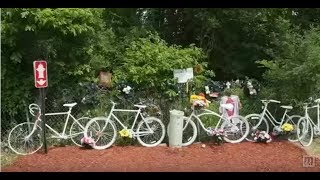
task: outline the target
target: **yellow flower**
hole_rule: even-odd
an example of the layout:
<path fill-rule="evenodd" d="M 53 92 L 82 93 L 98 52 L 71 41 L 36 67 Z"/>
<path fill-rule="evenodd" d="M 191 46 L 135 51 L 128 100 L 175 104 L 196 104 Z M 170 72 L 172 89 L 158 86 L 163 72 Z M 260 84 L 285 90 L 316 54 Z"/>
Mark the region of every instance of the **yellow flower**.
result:
<path fill-rule="evenodd" d="M 128 129 L 121 129 L 123 130 L 119 131 L 120 136 L 123 137 L 127 137 L 132 138 L 132 135 Z"/>
<path fill-rule="evenodd" d="M 281 129 L 284 131 L 288 132 L 293 130 L 294 128 L 292 127 L 294 126 L 288 123 L 286 123 L 282 125 Z"/>
<path fill-rule="evenodd" d="M 205 97 L 197 95 L 191 95 L 190 97 L 190 101 L 191 103 L 196 100 L 205 100 Z"/>
<path fill-rule="evenodd" d="M 191 103 L 195 100 L 196 100 L 198 96 L 196 95 L 191 95 L 190 97 L 190 101 Z"/>

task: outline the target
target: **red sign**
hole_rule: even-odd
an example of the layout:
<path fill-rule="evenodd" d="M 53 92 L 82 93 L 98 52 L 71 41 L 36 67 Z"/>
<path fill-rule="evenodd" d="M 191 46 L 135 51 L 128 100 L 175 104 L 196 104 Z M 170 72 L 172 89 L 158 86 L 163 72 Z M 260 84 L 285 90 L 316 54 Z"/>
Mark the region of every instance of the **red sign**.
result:
<path fill-rule="evenodd" d="M 48 86 L 47 69 L 47 62 L 45 61 L 34 61 L 33 64 L 34 71 L 35 85 L 36 88 L 44 88 Z"/>

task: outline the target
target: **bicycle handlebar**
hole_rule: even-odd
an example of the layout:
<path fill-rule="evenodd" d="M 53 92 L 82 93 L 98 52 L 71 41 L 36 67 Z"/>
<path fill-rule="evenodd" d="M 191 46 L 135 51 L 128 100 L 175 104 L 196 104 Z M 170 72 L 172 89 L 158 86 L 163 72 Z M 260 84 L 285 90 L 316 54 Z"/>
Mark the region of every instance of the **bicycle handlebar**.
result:
<path fill-rule="evenodd" d="M 307 106 L 314 103 L 319 104 L 320 104 L 320 97 L 319 99 L 315 99 L 314 101 L 313 97 L 310 97 L 306 100 L 307 101 L 302 104 L 305 106 Z"/>
<path fill-rule="evenodd" d="M 313 108 L 318 107 L 318 106 L 320 103 L 320 98 L 315 100 L 312 102 L 312 98 L 307 99 L 310 101 L 308 102 L 303 103 L 303 106 L 306 107 L 314 103 L 318 104 L 316 105 L 308 108 Z"/>
<path fill-rule="evenodd" d="M 29 109 L 30 115 L 31 113 L 34 117 L 35 116 L 34 111 L 36 110 L 40 111 L 38 112 L 41 113 L 41 109 L 39 105 L 33 103 L 29 105 Z"/>

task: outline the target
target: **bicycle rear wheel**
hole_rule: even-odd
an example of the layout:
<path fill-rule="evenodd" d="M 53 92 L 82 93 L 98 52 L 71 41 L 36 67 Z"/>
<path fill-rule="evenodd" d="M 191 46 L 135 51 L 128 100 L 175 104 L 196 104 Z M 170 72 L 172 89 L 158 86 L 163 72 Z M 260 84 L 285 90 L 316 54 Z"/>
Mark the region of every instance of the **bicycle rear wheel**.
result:
<path fill-rule="evenodd" d="M 309 122 L 309 120 L 304 117 L 298 121 L 297 128 L 297 133 L 298 139 L 301 145 L 306 146 L 310 146 L 312 144 L 313 138 L 313 130 L 311 122 Z"/>
<path fill-rule="evenodd" d="M 143 120 L 145 121 L 140 121 L 137 128 L 138 137 L 137 135 L 138 142 L 142 145 L 146 147 L 153 147 L 159 145 L 163 140 L 165 136 L 165 127 L 161 120 L 155 117 L 148 117 Z M 148 126 L 152 129 L 153 133 L 150 133 L 148 132 L 149 130 Z"/>
<path fill-rule="evenodd" d="M 237 143 L 241 142 L 248 136 L 249 132 L 249 124 L 245 118 L 241 116 L 233 116 L 228 120 L 224 121 L 221 126 L 221 127 L 224 131 L 226 136 L 224 138 L 225 141 L 231 143 Z"/>
<path fill-rule="evenodd" d="M 93 139 L 94 143 L 93 148 L 99 150 L 105 149 L 109 147 L 114 143 L 116 139 L 117 133 L 114 123 L 107 118 L 105 117 L 97 117 L 92 119 L 91 119 L 87 124 L 84 131 L 84 137 L 89 138 L 89 137 Z"/>
<path fill-rule="evenodd" d="M 9 148 L 16 153 L 20 155 L 25 155 L 32 154 L 39 150 L 42 146 L 43 145 L 42 138 L 42 131 L 41 127 L 37 125 L 35 126 L 35 123 L 24 122 L 24 123 L 19 124 L 12 129 L 9 134 L 8 141 Z M 30 135 L 34 127 L 36 128 L 34 132 Z M 27 138 L 28 134 L 29 135 L 31 136 Z"/>

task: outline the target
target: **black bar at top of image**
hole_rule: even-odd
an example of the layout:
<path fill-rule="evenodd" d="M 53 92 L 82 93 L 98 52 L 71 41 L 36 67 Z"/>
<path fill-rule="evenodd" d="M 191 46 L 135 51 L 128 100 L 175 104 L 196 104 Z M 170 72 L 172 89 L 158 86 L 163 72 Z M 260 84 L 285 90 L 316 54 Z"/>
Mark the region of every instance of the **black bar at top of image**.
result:
<path fill-rule="evenodd" d="M 139 8 L 165 8 L 176 7 L 195 8 L 256 8 L 282 8 L 311 8 L 320 7 L 320 2 L 313 0 L 296 1 L 294 0 L 156 0 L 152 1 L 148 0 L 106 0 L 84 1 L 84 0 L 75 2 L 70 0 L 69 1 L 47 0 L 43 1 L 43 0 L 24 1 L 18 0 L 12 0 L 8 1 L 1 1 L 1 7 L 32 8 L 93 8 L 109 8 L 113 7 L 118 8 L 128 8 L 132 7 Z"/>

